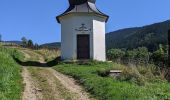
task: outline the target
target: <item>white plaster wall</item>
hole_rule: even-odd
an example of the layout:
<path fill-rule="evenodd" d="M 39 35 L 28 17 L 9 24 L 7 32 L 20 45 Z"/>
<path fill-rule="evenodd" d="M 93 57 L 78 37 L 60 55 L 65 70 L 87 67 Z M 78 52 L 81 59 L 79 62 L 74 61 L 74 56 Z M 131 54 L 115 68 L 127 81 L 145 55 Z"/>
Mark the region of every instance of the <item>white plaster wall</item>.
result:
<path fill-rule="evenodd" d="M 90 58 L 93 59 L 101 61 L 105 61 L 106 60 L 105 51 L 105 18 L 100 17 L 95 15 L 96 14 L 80 13 L 76 13 L 74 14 L 69 14 L 64 16 L 60 18 L 61 26 L 61 55 L 62 59 L 68 60 L 77 59 L 77 34 L 89 34 L 90 36 Z M 88 30 L 89 28 L 89 31 L 84 32 L 76 31 L 76 29 L 80 29 L 78 28 L 82 26 L 82 24 L 85 24 L 85 28 L 86 26 Z"/>
<path fill-rule="evenodd" d="M 93 43 L 94 47 L 92 48 L 94 48 L 93 53 L 94 51 L 93 55 L 93 59 L 101 61 L 106 61 L 106 53 L 105 38 L 105 21 L 103 19 L 96 17 L 95 18 L 93 21 Z"/>
<path fill-rule="evenodd" d="M 93 24 L 92 21 L 92 17 L 87 15 L 81 14 L 74 16 L 73 19 L 73 25 L 75 28 L 74 30 L 74 34 L 73 38 L 74 36 L 73 42 L 74 40 L 74 48 L 73 46 L 74 50 L 74 54 L 73 54 L 76 59 L 77 57 L 77 35 L 80 34 L 89 34 L 90 36 L 90 57 L 92 60 L 93 56 L 93 44 L 92 46 L 93 43 L 92 38 L 93 40 L 92 33 L 92 28 Z M 81 24 L 85 24 L 85 28 L 86 26 L 89 31 L 84 32 L 78 31 L 75 30 L 76 29 L 77 29 L 83 25 Z"/>
<path fill-rule="evenodd" d="M 71 17 L 67 17 L 63 19 L 61 19 L 61 58 L 64 59 L 71 59 L 69 60 L 74 59 L 72 55 L 73 53 L 73 37 L 72 39 L 73 35 L 73 29 L 72 22 L 73 24 L 72 19 Z"/>

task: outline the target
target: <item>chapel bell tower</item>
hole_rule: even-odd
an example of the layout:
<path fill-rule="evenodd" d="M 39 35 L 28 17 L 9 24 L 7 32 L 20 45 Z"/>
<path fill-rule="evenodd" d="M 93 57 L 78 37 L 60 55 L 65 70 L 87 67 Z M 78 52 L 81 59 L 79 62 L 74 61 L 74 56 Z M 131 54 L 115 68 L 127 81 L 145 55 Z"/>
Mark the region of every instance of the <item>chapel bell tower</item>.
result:
<path fill-rule="evenodd" d="M 95 4 L 96 0 L 69 0 L 69 8 L 63 13 L 61 15 L 57 16 L 57 20 L 61 25 L 61 58 L 64 60 L 80 60 L 91 59 L 101 61 L 106 61 L 105 40 L 105 24 L 107 21 L 109 17 L 97 9 Z"/>

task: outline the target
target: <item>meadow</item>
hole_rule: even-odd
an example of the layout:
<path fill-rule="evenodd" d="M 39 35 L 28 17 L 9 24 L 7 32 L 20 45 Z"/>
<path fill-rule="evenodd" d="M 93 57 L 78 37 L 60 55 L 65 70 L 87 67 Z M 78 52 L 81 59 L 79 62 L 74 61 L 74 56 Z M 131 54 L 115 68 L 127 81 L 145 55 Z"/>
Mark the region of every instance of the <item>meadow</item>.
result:
<path fill-rule="evenodd" d="M 78 62 L 74 62 L 66 63 L 61 61 L 56 65 L 52 68 L 60 72 L 69 76 L 72 76 L 78 83 L 84 87 L 86 91 L 90 93 L 96 100 L 152 100 L 170 100 L 170 85 L 165 78 L 166 71 L 155 66 L 156 65 L 148 64 L 147 66 L 143 65 L 134 66 L 132 65 L 127 66 L 122 64 L 120 64 L 113 62 L 100 62 L 94 61 Z M 23 85 L 22 82 L 23 81 L 21 76 L 22 68 L 14 61 L 13 57 L 17 58 L 21 60 L 23 59 L 23 54 L 16 49 L 7 48 L 0 46 L 0 100 L 21 100 L 22 98 Z M 35 52 L 42 55 L 46 61 L 53 59 L 59 55 L 57 51 L 42 50 L 36 51 L 35 49 L 34 53 Z M 122 72 L 119 76 L 113 77 L 109 76 L 109 71 L 114 69 L 118 70 L 122 70 Z M 37 72 L 40 70 L 36 70 L 35 74 L 39 75 Z M 53 55 L 55 51 L 56 56 L 53 56 Z M 31 56 L 35 56 L 37 55 L 33 55 Z"/>
<path fill-rule="evenodd" d="M 0 46 L 0 100 L 21 100 L 21 95 L 23 88 L 21 73 L 21 67 L 14 61 L 13 56 L 14 56 L 21 59 L 22 58 L 21 54 L 16 51 L 18 50 L 12 49 L 8 49 Z"/>
<path fill-rule="evenodd" d="M 56 49 L 58 50 L 54 49 L 48 49 L 42 48 L 44 49 L 34 50 L 34 51 L 39 54 L 43 56 L 46 62 L 50 61 L 54 59 L 55 59 L 55 58 L 60 56 L 60 50 Z"/>
<path fill-rule="evenodd" d="M 164 71 L 156 69 L 155 66 L 151 65 L 146 67 L 126 67 L 126 66 L 114 63 L 95 62 L 91 61 L 93 62 L 83 63 L 76 63 L 70 64 L 62 63 L 54 67 L 54 69 L 60 72 L 71 76 L 77 80 L 81 85 L 83 85 L 86 90 L 87 91 L 91 93 L 94 97 L 100 100 L 169 100 L 170 98 L 170 85 L 164 78 Z M 123 70 L 122 74 L 118 77 L 111 77 L 106 73 L 111 69 L 119 69 Z"/>

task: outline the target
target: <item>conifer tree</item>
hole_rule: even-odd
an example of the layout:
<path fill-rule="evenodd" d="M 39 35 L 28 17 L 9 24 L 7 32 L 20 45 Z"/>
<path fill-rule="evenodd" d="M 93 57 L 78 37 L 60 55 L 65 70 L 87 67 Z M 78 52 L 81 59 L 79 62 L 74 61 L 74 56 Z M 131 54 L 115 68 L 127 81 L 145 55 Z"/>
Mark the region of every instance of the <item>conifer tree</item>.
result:
<path fill-rule="evenodd" d="M 21 38 L 23 47 L 26 47 L 28 42 L 26 38 L 27 37 L 23 37 Z"/>
<path fill-rule="evenodd" d="M 2 35 L 0 33 L 0 42 L 2 42 Z"/>
<path fill-rule="evenodd" d="M 170 67 L 170 30 L 168 30 L 168 67 Z"/>
<path fill-rule="evenodd" d="M 167 79 L 170 83 L 170 30 L 168 30 L 168 64 L 167 68 L 168 72 L 167 75 Z"/>

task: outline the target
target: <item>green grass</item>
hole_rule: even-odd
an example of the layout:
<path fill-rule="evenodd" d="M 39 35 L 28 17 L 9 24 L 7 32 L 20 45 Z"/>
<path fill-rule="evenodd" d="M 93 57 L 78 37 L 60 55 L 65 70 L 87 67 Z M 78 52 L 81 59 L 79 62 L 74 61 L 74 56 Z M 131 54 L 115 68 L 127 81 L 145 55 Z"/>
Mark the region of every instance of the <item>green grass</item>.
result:
<path fill-rule="evenodd" d="M 20 74 L 21 72 L 21 67 L 18 65 L 16 63 L 13 59 L 12 56 L 15 56 L 20 58 L 21 56 L 17 51 L 13 49 L 9 49 L 2 47 L 0 47 L 0 100 L 21 100 L 22 86 L 22 78 Z"/>
<path fill-rule="evenodd" d="M 70 75 L 72 76 L 82 84 L 86 90 L 92 94 L 96 98 L 100 100 L 170 100 L 170 83 L 166 82 L 165 80 L 161 80 L 158 75 L 155 74 L 151 77 L 150 76 L 152 75 L 148 75 L 149 69 L 145 68 L 146 73 L 145 74 L 142 68 L 137 69 L 140 76 L 136 78 L 137 72 L 135 72 L 133 68 L 129 68 L 129 72 L 127 73 L 128 68 L 123 68 L 123 66 L 118 64 L 106 63 L 99 63 L 95 62 L 97 63 L 81 64 L 83 65 L 77 64 L 60 64 L 54 67 L 56 70 L 65 74 Z M 123 74 L 118 78 L 104 77 L 99 76 L 98 71 L 102 69 L 118 69 L 116 68 L 123 70 Z M 139 84 L 139 83 L 143 83 L 144 84 Z M 153 78 L 151 79 L 147 79 L 149 78 Z"/>

